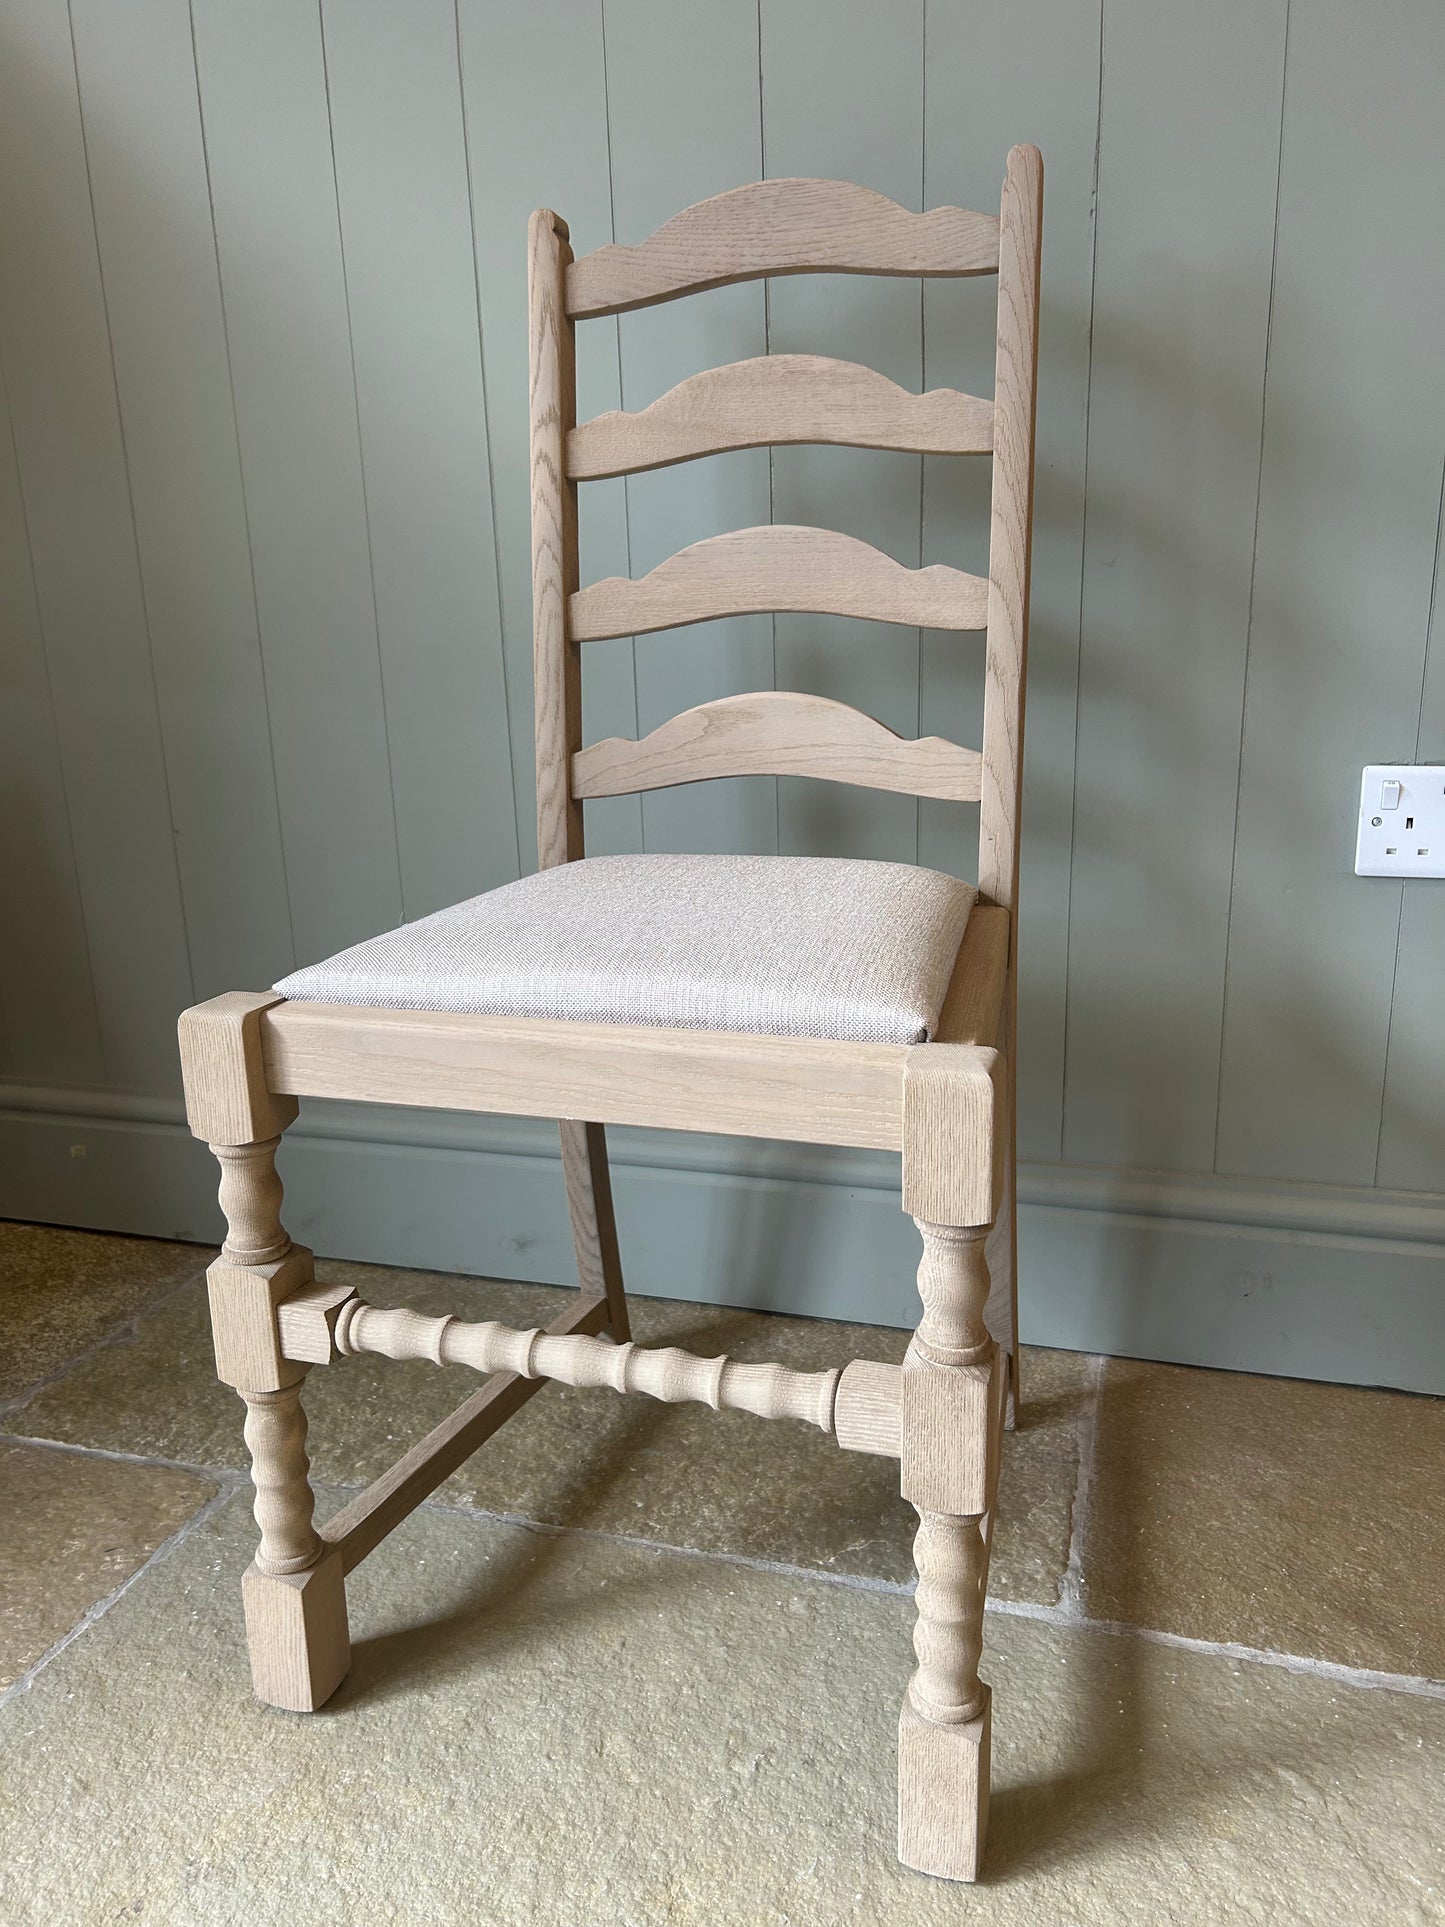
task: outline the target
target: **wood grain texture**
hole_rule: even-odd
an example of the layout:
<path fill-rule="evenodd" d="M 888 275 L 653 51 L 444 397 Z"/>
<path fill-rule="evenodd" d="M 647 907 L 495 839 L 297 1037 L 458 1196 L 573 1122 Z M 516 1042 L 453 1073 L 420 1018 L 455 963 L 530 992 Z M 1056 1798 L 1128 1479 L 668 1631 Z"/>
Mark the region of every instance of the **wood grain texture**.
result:
<path fill-rule="evenodd" d="M 996 1050 L 958 1044 L 934 1043 L 908 1047 L 903 1104 L 903 1204 L 913 1217 L 944 1226 L 986 1226 L 994 1220 L 1000 1174 L 997 1166 L 1002 1083 L 1006 1077 L 1006 1058 Z"/>
<path fill-rule="evenodd" d="M 261 1019 L 265 1011 L 283 1001 L 274 993 L 228 992 L 182 1013 L 178 1023 L 178 1040 L 187 1107 L 187 1120 L 194 1135 L 210 1145 L 243 1146 L 277 1138 L 294 1119 L 298 1110 L 293 1099 L 276 1095 L 268 1088 L 262 1054 Z"/>
<path fill-rule="evenodd" d="M 278 1390 L 301 1379 L 303 1362 L 287 1358 L 279 1311 L 284 1300 L 314 1287 L 312 1255 L 307 1248 L 288 1244 L 281 1257 L 269 1261 L 224 1253 L 207 1269 L 208 1299 L 217 1378 L 242 1392 Z M 232 1237 L 242 1230 L 239 1220 L 233 1220 Z"/>
<path fill-rule="evenodd" d="M 988 1824 L 991 1759 L 991 1701 L 985 1685 L 982 1710 L 972 1721 L 945 1725 L 925 1718 L 905 1699 L 899 1723 L 899 1812 L 898 1857 L 903 1865 L 936 1877 L 971 1882 L 979 1879 Z"/>
<path fill-rule="evenodd" d="M 815 272 L 919 276 L 972 275 L 996 271 L 998 263 L 998 227 L 993 217 L 955 208 L 938 208 L 914 215 L 872 190 L 837 181 L 775 180 L 747 184 L 685 209 L 638 246 L 608 245 L 572 265 L 567 278 L 567 309 L 574 318 L 625 312 L 684 294 L 763 277 Z"/>
<path fill-rule="evenodd" d="M 378 1102 L 690 1130 L 704 1122 L 708 1131 L 897 1149 L 901 1143 L 904 1065 L 911 1051 L 940 1051 L 940 1046 L 905 1046 L 377 1009 L 295 1002 L 266 1013 L 264 1043 L 267 1078 L 275 1091 Z"/>
<path fill-rule="evenodd" d="M 350 1573 L 398 1524 L 548 1381 L 503 1374 L 495 1375 L 404 1454 L 400 1460 L 330 1518 L 319 1534 L 325 1545 L 335 1549 L 342 1569 Z M 582 1298 L 568 1306 L 548 1327 L 550 1334 L 595 1333 L 606 1325 L 608 1313 L 605 1300 Z"/>
<path fill-rule="evenodd" d="M 889 791 L 976 801 L 980 793 L 981 763 L 979 752 L 938 738 L 904 739 L 861 712 L 825 698 L 782 691 L 766 691 L 706 703 L 673 718 L 640 741 L 613 738 L 588 746 L 573 757 L 573 794 L 584 799 L 744 774 L 805 776 Z"/>
<path fill-rule="evenodd" d="M 995 434 L 987 622 L 987 672 L 984 725 L 984 784 L 980 824 L 979 887 L 985 898 L 1012 911 L 1016 909 L 1031 545 L 1043 172 L 1037 147 L 1016 147 L 1009 152 L 1002 202 L 995 408 Z"/>
<path fill-rule="evenodd" d="M 262 1702 L 295 1712 L 314 1712 L 331 1696 L 349 1670 L 351 1654 L 341 1559 L 331 1551 L 306 1570 L 292 1574 L 269 1574 L 253 1563 L 242 1578 L 242 1590 L 253 1690 Z"/>
<path fill-rule="evenodd" d="M 917 1575 L 914 1645 L 918 1663 L 908 1688 L 899 1723 L 899 1854 L 906 1865 L 951 1878 L 974 1879 L 979 1873 L 988 1815 L 988 1689 L 979 1676 L 1003 1407 L 1001 1363 L 984 1318 L 990 1283 L 982 1229 L 919 1221 L 924 1249 L 917 1280 L 924 1313 L 903 1364 L 900 1472 L 902 1490 L 920 1510 L 914 1556 Z"/>
<path fill-rule="evenodd" d="M 912 571 L 859 539 L 830 530 L 773 524 L 712 537 L 681 550 L 639 580 L 612 578 L 588 586 L 570 599 L 570 628 L 576 641 L 682 626 L 730 615 L 794 610 L 956 630 L 982 629 L 987 617 L 988 588 L 981 578 L 942 566 Z"/>
<path fill-rule="evenodd" d="M 255 1519 L 261 1536 L 255 1558 L 257 1569 L 266 1574 L 296 1573 L 315 1563 L 322 1546 L 312 1524 L 314 1501 L 309 1482 L 309 1460 L 305 1448 L 307 1421 L 300 1400 L 300 1386 L 299 1382 L 273 1391 L 241 1391 L 247 1410 L 244 1435 L 251 1456 Z"/>
<path fill-rule="evenodd" d="M 538 863 L 541 870 L 583 856 L 583 820 L 569 785 L 570 758 L 581 744 L 580 667 L 574 638 L 569 632 L 569 610 L 577 580 L 576 488 L 565 476 L 564 441 L 576 415 L 572 332 L 561 307 L 562 281 L 569 253 L 566 224 L 548 209 L 534 212 L 529 228 L 529 305 L 534 678 Z"/>
<path fill-rule="evenodd" d="M 584 1297 L 603 1297 L 608 1304 L 608 1331 L 619 1343 L 631 1337 L 610 1178 L 605 1133 L 602 1125 L 567 1119 L 560 1124 L 560 1144 L 565 1188 L 577 1262 L 578 1282 Z"/>
<path fill-rule="evenodd" d="M 575 481 L 604 478 L 751 447 L 814 443 L 876 449 L 958 454 L 990 452 L 992 445 L 993 402 L 944 388 L 915 395 L 871 368 L 825 356 L 781 353 L 707 370 L 674 387 L 648 407 L 633 414 L 615 411 L 579 424 L 567 437 L 567 471 Z"/>
<path fill-rule="evenodd" d="M 452 1316 L 430 1317 L 406 1308 L 377 1308 L 354 1298 L 341 1309 L 335 1333 L 336 1348 L 344 1356 L 373 1351 L 394 1359 L 425 1359 L 440 1365 L 457 1363 L 485 1373 L 508 1372 L 525 1379 L 551 1379 L 577 1387 L 641 1393 L 663 1402 L 700 1402 L 716 1410 L 741 1410 L 763 1418 L 795 1418 L 831 1435 L 839 1368 L 806 1374 L 772 1363 L 744 1363 L 721 1356 L 705 1359 L 675 1347 L 649 1348 L 587 1334 L 557 1335 L 536 1328 L 520 1329 L 494 1321 L 468 1322 Z"/>
<path fill-rule="evenodd" d="M 1000 906 L 978 903 L 971 911 L 935 1033 L 935 1042 L 1001 1048 L 1005 1040 L 1010 942 L 1010 914 Z"/>

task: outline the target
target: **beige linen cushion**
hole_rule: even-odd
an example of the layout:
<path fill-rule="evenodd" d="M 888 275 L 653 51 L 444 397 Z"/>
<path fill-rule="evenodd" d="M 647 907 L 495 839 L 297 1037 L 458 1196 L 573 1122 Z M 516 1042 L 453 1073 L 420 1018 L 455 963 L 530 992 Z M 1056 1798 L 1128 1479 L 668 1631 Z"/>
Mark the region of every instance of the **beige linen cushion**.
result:
<path fill-rule="evenodd" d="M 934 1031 L 976 891 L 955 879 L 910 865 L 826 858 L 660 855 L 594 857 L 541 872 L 364 942 L 281 980 L 274 989 L 293 1000 L 897 1043 L 923 1042 Z"/>

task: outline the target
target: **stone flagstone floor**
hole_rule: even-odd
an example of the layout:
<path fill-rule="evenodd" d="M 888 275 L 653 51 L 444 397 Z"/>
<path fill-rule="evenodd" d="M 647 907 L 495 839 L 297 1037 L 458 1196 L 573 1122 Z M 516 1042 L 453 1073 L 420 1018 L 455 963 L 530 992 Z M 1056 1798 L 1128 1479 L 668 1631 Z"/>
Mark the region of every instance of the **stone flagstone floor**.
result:
<path fill-rule="evenodd" d="M 249 1694 L 237 1595 L 253 1539 L 238 1402 L 211 1374 L 200 1247 L 0 1223 L 0 1923 L 49 1926 L 475 1922 L 567 1927 L 880 1923 L 1406 1923 L 1445 1921 L 1445 1520 L 1438 1502 L 1445 1401 L 1028 1350 L 1023 1427 L 1007 1441 L 985 1640 L 995 1706 L 994 1808 L 985 1882 L 967 1889 L 902 1872 L 892 1853 L 893 1725 L 911 1660 L 910 1514 L 888 1462 L 849 1456 L 806 1428 L 549 1386 L 352 1576 L 353 1672 L 328 1709 L 308 1719 L 260 1707 Z M 311 1376 L 312 1461 L 330 1510 L 464 1397 L 470 1373 L 364 1358 Z M 902 1357 L 900 1332 L 639 1299 L 638 1338 L 813 1368 L 857 1356 Z M 561 1299 L 555 1289 L 325 1264 L 375 1302 L 543 1323 Z"/>

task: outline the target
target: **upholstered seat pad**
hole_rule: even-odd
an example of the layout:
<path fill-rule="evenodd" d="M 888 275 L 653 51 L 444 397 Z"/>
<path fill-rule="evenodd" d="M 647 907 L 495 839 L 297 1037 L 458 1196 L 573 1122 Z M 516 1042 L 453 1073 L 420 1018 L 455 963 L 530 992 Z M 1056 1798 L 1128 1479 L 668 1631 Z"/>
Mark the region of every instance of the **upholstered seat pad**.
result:
<path fill-rule="evenodd" d="M 595 857 L 543 871 L 383 934 L 283 978 L 274 988 L 287 998 L 347 1004 L 900 1043 L 933 1036 L 975 892 L 956 879 L 910 865 L 826 858 L 660 855 Z"/>

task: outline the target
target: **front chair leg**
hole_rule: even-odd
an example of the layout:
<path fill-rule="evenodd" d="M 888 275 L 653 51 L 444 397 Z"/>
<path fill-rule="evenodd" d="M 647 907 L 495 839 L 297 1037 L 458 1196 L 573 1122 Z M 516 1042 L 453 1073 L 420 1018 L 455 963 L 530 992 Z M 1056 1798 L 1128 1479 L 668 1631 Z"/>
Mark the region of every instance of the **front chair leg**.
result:
<path fill-rule="evenodd" d="M 914 1644 L 918 1662 L 901 1712 L 899 1744 L 899 1857 L 907 1866 L 935 1875 L 970 1881 L 978 1877 L 987 1823 L 991 1708 L 988 1688 L 978 1676 L 1004 1385 L 1003 1364 L 982 1317 L 990 1283 L 984 1245 L 989 1227 L 950 1228 L 919 1221 L 925 1250 L 918 1279 L 925 1312 L 909 1349 L 902 1377 L 901 1481 L 903 1494 L 920 1512 L 914 1551 L 918 1576 Z"/>
<path fill-rule="evenodd" d="M 253 1564 L 243 1578 L 243 1596 L 253 1687 L 261 1700 L 289 1710 L 314 1711 L 335 1691 L 350 1666 L 350 1651 L 340 1550 L 326 1547 L 314 1529 L 301 1384 L 308 1368 L 282 1356 L 276 1307 L 313 1278 L 311 1252 L 290 1242 L 280 1222 L 281 1185 L 273 1161 L 279 1137 L 246 1146 L 211 1146 L 221 1165 L 220 1200 L 229 1226 L 226 1241 L 208 1276 L 218 1375 L 238 1391 L 247 1408 L 244 1432 L 252 1462 L 259 1543 Z"/>

